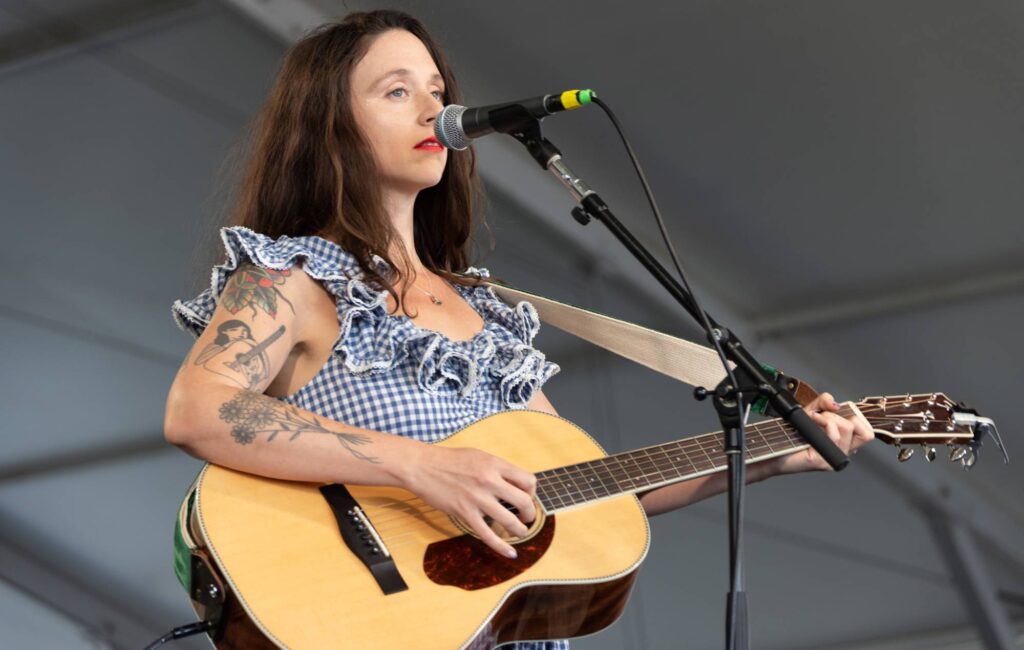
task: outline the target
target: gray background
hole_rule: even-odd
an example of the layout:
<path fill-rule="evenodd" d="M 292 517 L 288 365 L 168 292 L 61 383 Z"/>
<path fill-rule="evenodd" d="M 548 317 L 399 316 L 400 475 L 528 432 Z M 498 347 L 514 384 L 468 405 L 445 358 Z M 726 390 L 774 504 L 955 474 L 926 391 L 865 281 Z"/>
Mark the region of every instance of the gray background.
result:
<path fill-rule="evenodd" d="M 469 104 L 483 104 L 580 86 L 594 88 L 617 110 L 649 175 L 678 251 L 708 309 L 738 332 L 759 356 L 847 399 L 871 395 L 940 391 L 973 403 L 998 422 L 1011 453 L 1022 449 L 1015 413 L 1020 391 L 1024 224 L 1020 212 L 1024 166 L 1024 5 L 1010 1 L 540 2 L 394 2 L 424 20 L 450 53 Z M 171 535 L 177 503 L 200 464 L 162 441 L 163 399 L 191 338 L 174 328 L 168 306 L 206 281 L 244 127 L 261 104 L 288 42 L 310 26 L 375 2 L 199 0 L 2 0 L 0 6 L 0 237 L 3 443 L 0 455 L 0 648 L 133 648 L 194 617 L 171 571 Z M 1018 629 L 1024 610 L 1024 478 L 989 445 L 970 475 L 943 462 L 897 464 L 893 449 L 875 444 L 843 475 L 802 475 L 758 484 L 749 492 L 747 553 L 752 635 L 756 648 L 979 648 L 982 631 Z M 599 224 L 581 229 L 568 215 L 572 199 L 512 141 L 493 137 L 478 142 L 497 246 L 478 261 L 517 285 L 691 338 L 697 333 Z M 576 648 L 720 648 L 726 573 L 724 501 L 720 498 L 653 519 L 654 544 L 624 618 L 598 635 L 574 642 Z M 546 328 L 537 343 L 563 370 L 544 389 L 556 407 L 616 452 L 718 428 L 710 407 L 692 402 L 687 388 Z M 602 114 L 595 109 L 548 119 L 545 132 L 636 234 L 659 255 L 664 249 L 620 144 Z M 943 552 L 934 530 L 953 530 L 957 553 Z M 988 605 L 983 614 L 968 614 L 971 601 Z"/>

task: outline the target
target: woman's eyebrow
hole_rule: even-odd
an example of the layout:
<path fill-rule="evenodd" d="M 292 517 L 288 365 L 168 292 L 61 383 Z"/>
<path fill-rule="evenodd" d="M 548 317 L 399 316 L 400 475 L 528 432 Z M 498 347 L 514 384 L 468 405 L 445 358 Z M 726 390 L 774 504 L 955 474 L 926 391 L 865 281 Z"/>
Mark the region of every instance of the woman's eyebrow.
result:
<path fill-rule="evenodd" d="M 413 74 L 411 70 L 404 68 L 397 68 L 399 69 L 394 69 L 382 75 L 374 85 L 378 86 L 395 77 L 407 77 Z M 439 73 L 435 73 L 430 77 L 430 81 L 433 82 L 443 83 L 443 78 Z"/>

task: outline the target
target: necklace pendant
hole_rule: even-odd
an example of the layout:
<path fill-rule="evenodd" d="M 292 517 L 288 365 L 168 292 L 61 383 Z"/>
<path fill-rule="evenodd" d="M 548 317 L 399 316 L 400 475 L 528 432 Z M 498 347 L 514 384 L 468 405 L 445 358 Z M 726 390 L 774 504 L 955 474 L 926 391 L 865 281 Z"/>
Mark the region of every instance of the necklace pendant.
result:
<path fill-rule="evenodd" d="M 441 305 L 443 304 L 442 300 L 431 294 L 430 293 L 430 297 L 434 305 Z"/>

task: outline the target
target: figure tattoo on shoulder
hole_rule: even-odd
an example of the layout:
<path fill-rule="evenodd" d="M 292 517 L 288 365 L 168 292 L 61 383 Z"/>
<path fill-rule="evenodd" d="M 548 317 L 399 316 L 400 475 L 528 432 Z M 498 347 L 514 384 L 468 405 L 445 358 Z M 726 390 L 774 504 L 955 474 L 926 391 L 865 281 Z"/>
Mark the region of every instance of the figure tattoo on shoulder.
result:
<path fill-rule="evenodd" d="M 294 406 L 252 391 L 241 391 L 220 407 L 219 412 L 220 419 L 233 425 L 231 435 L 238 444 L 246 445 L 252 443 L 260 434 L 267 434 L 266 441 L 270 442 L 280 433 L 287 433 L 289 442 L 295 440 L 302 434 L 312 434 L 332 436 L 358 459 L 377 464 L 380 460 L 359 450 L 357 446 L 370 444 L 370 438 L 363 434 L 333 431 L 324 426 L 315 415 L 304 413 Z"/>
<path fill-rule="evenodd" d="M 254 319 L 258 314 L 257 307 L 272 317 L 276 319 L 278 298 L 284 300 L 295 314 L 294 306 L 281 293 L 277 286 L 283 285 L 292 272 L 288 269 L 278 270 L 263 268 L 249 262 L 240 265 L 229 280 L 220 297 L 221 302 L 232 315 L 247 307 L 251 309 Z"/>
<path fill-rule="evenodd" d="M 197 355 L 194 363 L 210 371 L 228 378 L 243 388 L 253 390 L 269 377 L 269 369 L 270 365 L 266 350 L 270 345 L 284 334 L 286 328 L 282 325 L 277 330 L 260 342 L 255 341 L 247 324 L 238 320 L 228 320 L 218 325 L 216 338 Z"/>

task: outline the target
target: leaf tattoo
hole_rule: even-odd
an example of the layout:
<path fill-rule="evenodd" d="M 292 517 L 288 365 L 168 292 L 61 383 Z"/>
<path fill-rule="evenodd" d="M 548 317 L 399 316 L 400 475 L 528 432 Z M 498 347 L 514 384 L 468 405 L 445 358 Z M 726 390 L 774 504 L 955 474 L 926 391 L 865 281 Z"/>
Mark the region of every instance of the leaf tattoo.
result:
<path fill-rule="evenodd" d="M 252 391 L 241 391 L 219 408 L 220 419 L 234 426 L 230 434 L 238 444 L 246 445 L 252 443 L 260 434 L 267 433 L 266 441 L 270 443 L 279 433 L 286 432 L 290 434 L 288 440 L 293 441 L 303 433 L 333 436 L 356 458 L 377 464 L 381 462 L 377 457 L 369 456 L 354 447 L 371 443 L 370 438 L 362 434 L 332 431 L 326 428 L 314 414 L 306 415 L 295 407 Z"/>
<path fill-rule="evenodd" d="M 257 306 L 275 319 L 277 311 L 277 298 L 280 297 L 295 312 L 294 307 L 281 293 L 277 287 L 284 284 L 291 275 L 291 269 L 278 270 L 262 268 L 248 262 L 241 265 L 232 276 L 222 294 L 221 301 L 231 314 L 235 314 L 247 307 L 252 309 L 253 317 L 257 317 Z"/>

